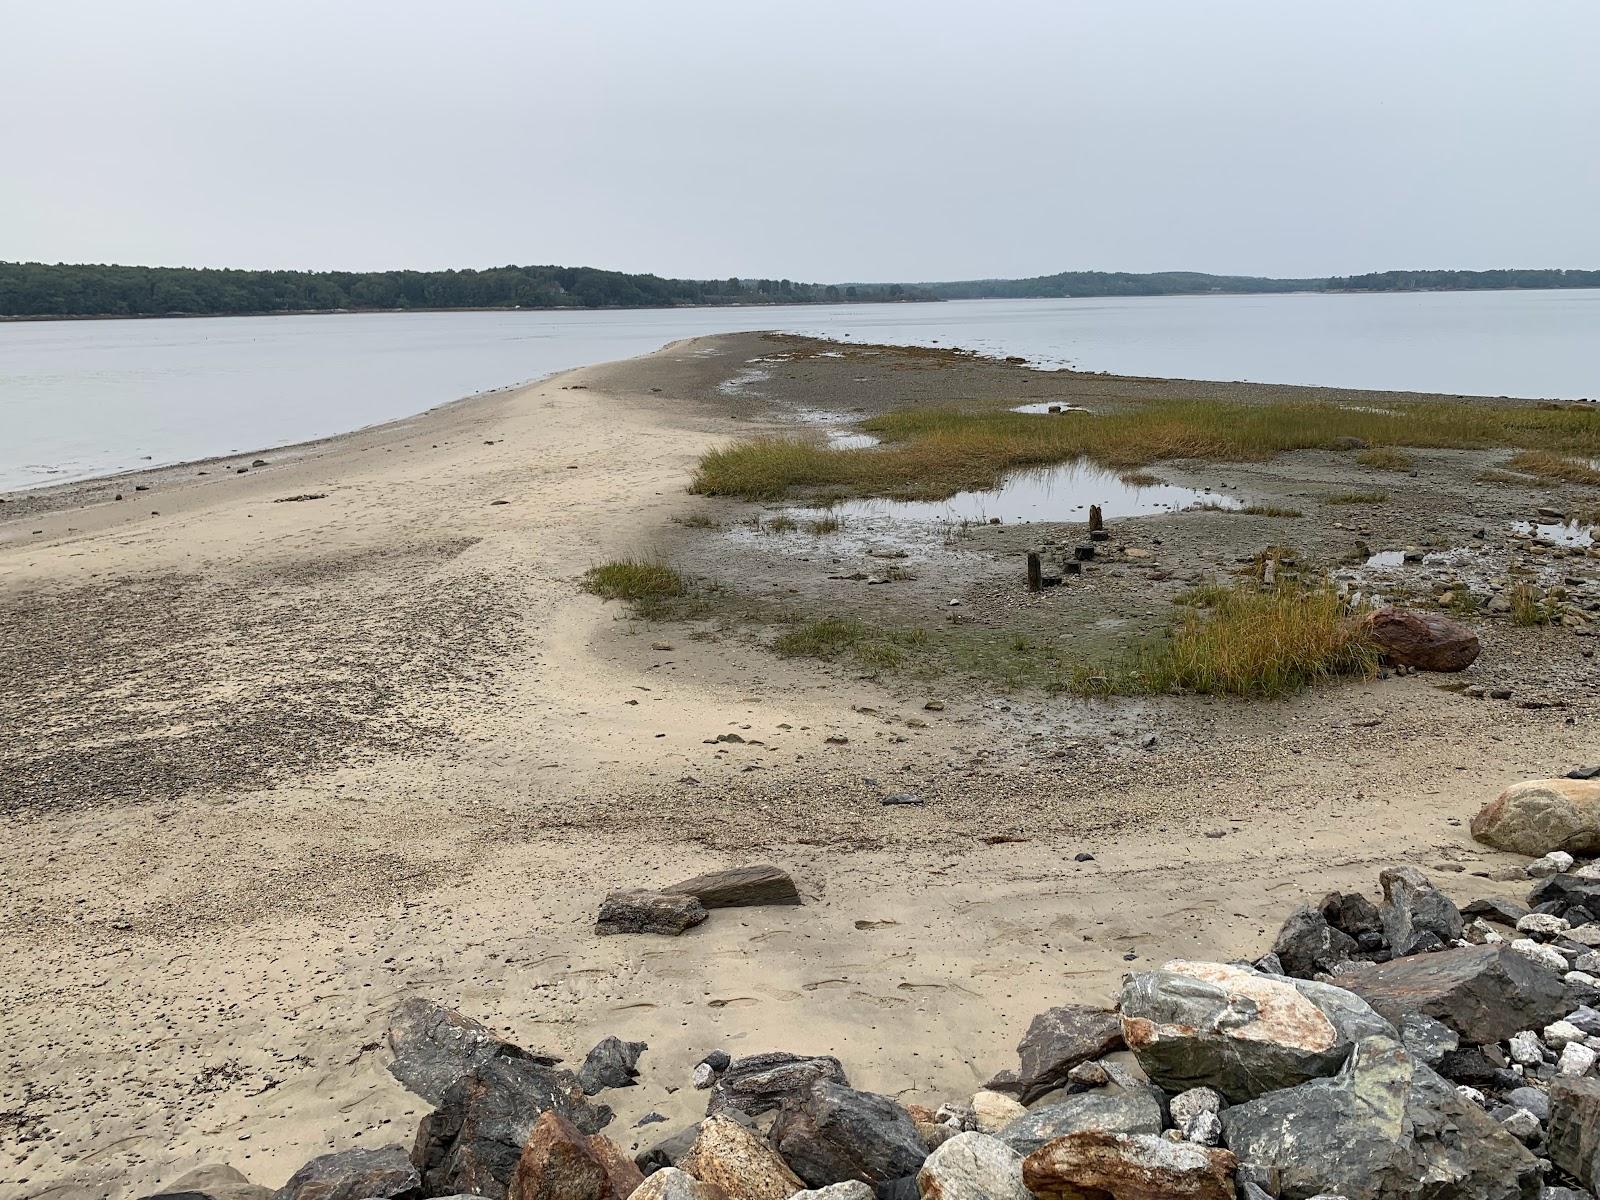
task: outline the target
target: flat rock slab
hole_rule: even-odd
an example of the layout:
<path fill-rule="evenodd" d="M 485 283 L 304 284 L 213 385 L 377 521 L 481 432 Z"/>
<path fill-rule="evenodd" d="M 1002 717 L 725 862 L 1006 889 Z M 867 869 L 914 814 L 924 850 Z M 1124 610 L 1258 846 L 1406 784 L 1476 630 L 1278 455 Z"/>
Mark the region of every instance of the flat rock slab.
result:
<path fill-rule="evenodd" d="M 1080 1063 L 1101 1057 L 1123 1047 L 1121 1020 L 1115 1012 L 1079 1005 L 1064 1005 L 1048 1009 L 1033 1018 L 1025 1035 L 1017 1047 L 1020 1063 L 1019 1070 L 1001 1072 L 986 1085 L 989 1090 L 1016 1095 L 1023 1104 L 1028 1104 L 1068 1082 L 1068 1073 Z"/>
<path fill-rule="evenodd" d="M 227 1165 L 215 1164 L 195 1168 L 159 1191 L 143 1198 L 143 1200 L 270 1200 L 273 1194 L 272 1189 L 253 1184 L 239 1171 Z"/>
<path fill-rule="evenodd" d="M 420 1175 L 401 1146 L 393 1145 L 374 1149 L 349 1150 L 320 1156 L 301 1166 L 274 1195 L 274 1200 L 415 1200 L 422 1195 Z"/>
<path fill-rule="evenodd" d="M 1232 1153 L 1184 1142 L 1173 1142 L 1154 1135 L 1127 1135 L 1085 1132 L 1058 1138 L 1023 1161 L 1023 1183 L 1037 1200 L 1098 1200 L 1101 1196 L 1119 1200 L 1235 1200 L 1234 1177 L 1237 1161 Z"/>
<path fill-rule="evenodd" d="M 848 1086 L 848 1080 L 839 1059 L 829 1056 L 804 1056 L 781 1052 L 770 1052 L 734 1059 L 714 1084 L 708 1099 L 707 1112 L 712 1115 L 731 1108 L 752 1117 L 777 1109 L 786 1104 L 799 1104 L 808 1095 L 812 1085 L 821 1079 Z"/>
<path fill-rule="evenodd" d="M 800 905 L 802 901 L 793 878 L 784 870 L 774 865 L 762 864 L 716 871 L 699 875 L 661 890 L 670 894 L 684 894 L 694 896 L 705 909 L 769 905 Z"/>
<path fill-rule="evenodd" d="M 386 1038 L 393 1057 L 387 1070 L 410 1090 L 437 1107 L 449 1086 L 463 1075 L 497 1057 L 526 1059 L 553 1066 L 558 1058 L 531 1054 L 497 1036 L 479 1021 L 418 997 L 407 997 L 393 1010 Z"/>
<path fill-rule="evenodd" d="M 693 895 L 656 892 L 644 889 L 631 889 L 611 893 L 603 901 L 595 928 L 596 934 L 603 935 L 651 933 L 676 936 L 704 921 L 707 916 L 706 908 Z"/>
<path fill-rule="evenodd" d="M 1032 1154 L 1054 1140 L 1074 1133 L 1093 1132 L 1128 1134 L 1158 1134 L 1163 1126 L 1162 1107 L 1153 1088 L 1139 1088 L 1126 1091 L 1100 1090 L 1088 1092 L 1025 1112 L 1004 1126 L 995 1136 L 1023 1156 Z"/>
<path fill-rule="evenodd" d="M 1573 1008 L 1561 976 L 1506 946 L 1485 945 L 1452 949 L 1351 968 L 1339 973 L 1339 984 L 1367 1001 L 1379 1014 L 1398 1025 L 1409 1013 L 1431 1017 L 1455 1031 L 1467 1043 L 1481 1045 L 1504 1041 L 1524 1029 L 1539 1029 L 1561 1018 Z"/>

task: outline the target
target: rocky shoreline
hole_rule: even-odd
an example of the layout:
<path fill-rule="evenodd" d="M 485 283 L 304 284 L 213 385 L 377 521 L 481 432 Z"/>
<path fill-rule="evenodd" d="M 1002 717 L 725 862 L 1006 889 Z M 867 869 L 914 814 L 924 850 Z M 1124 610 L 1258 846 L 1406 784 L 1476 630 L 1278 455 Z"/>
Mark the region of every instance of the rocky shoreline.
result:
<path fill-rule="evenodd" d="M 1253 962 L 1176 961 L 1128 975 L 1112 1009 L 1066 1004 L 1039 1013 L 1017 1045 L 1018 1059 L 974 1095 L 931 1107 L 852 1088 L 844 1063 L 831 1055 L 706 1053 L 685 1083 L 707 1093 L 706 1117 L 630 1157 L 602 1132 L 614 1117 L 601 1094 L 637 1084 L 646 1044 L 605 1037 L 574 1071 L 500 1037 L 472 1017 L 414 996 L 397 1006 L 388 1031 L 389 1072 L 430 1105 L 410 1146 L 342 1150 L 310 1160 L 274 1193 L 222 1164 L 191 1171 L 149 1200 L 406 1200 L 474 1196 L 497 1200 L 990 1200 L 1377 1200 L 1418 1194 L 1433 1200 L 1584 1200 L 1600 1189 L 1600 860 L 1580 864 L 1569 850 L 1600 852 L 1600 767 L 1511 787 L 1473 821 L 1476 837 L 1544 850 L 1518 873 L 1534 882 L 1525 903 L 1489 897 L 1458 907 L 1415 866 L 1382 870 L 1379 898 L 1337 891 L 1289 913 L 1267 954 Z M 802 901 L 784 870 L 765 864 L 702 875 L 658 891 L 613 893 L 603 905 L 596 933 L 678 933 L 686 913 Z"/>

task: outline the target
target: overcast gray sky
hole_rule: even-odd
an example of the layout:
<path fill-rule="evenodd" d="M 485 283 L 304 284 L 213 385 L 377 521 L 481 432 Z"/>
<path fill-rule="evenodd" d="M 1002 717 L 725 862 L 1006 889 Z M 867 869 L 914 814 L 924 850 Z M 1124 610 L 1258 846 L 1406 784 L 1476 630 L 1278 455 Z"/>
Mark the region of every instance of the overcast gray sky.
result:
<path fill-rule="evenodd" d="M 909 280 L 1040 274 L 1066 269 L 1178 269 L 1302 276 L 1397 267 L 1600 266 L 1600 0 L 1210 0 L 783 0 L 381 0 L 0 0 L 0 259 L 303 268 L 432 268 L 554 262 L 698 277 Z"/>

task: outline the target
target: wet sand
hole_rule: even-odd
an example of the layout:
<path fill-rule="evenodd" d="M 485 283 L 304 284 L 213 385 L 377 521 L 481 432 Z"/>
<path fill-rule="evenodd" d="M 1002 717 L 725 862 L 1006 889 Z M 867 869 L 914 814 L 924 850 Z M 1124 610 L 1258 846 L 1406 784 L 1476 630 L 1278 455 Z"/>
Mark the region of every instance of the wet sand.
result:
<path fill-rule="evenodd" d="M 1114 401 L 1234 387 L 1018 372 L 995 364 L 875 369 L 827 358 L 779 372 L 760 393 L 721 388 L 760 348 L 749 336 L 696 341 L 306 447 L 70 487 L 0 505 L 0 781 L 7 973 L 0 985 L 0 1197 L 133 1197 L 201 1162 L 225 1161 L 270 1186 L 325 1149 L 410 1141 L 422 1104 L 386 1075 L 378 1042 L 394 1000 L 411 990 L 464 1009 L 524 1044 L 576 1058 L 606 1033 L 650 1042 L 638 1088 L 605 1095 L 619 1115 L 608 1133 L 632 1150 L 699 1114 L 688 1071 L 708 1048 L 834 1052 L 857 1085 L 931 1103 L 966 1094 L 1003 1066 L 1032 1014 L 1062 1000 L 1108 1000 L 1122 971 L 1169 957 L 1257 955 L 1291 906 L 1337 886 L 1373 889 L 1382 864 L 1416 861 L 1459 899 L 1512 889 L 1471 876 L 1509 860 L 1472 845 L 1464 821 L 1506 783 L 1592 758 L 1594 702 L 1534 712 L 1472 702 L 1414 675 L 1257 706 L 1205 700 L 1108 706 L 779 660 L 749 636 L 646 625 L 576 587 L 585 567 L 625 553 L 753 570 L 708 533 L 672 521 L 711 507 L 727 522 L 744 510 L 684 492 L 698 454 L 731 436 L 782 426 L 782 403 L 876 405 L 957 399 Z M 683 938 L 595 938 L 590 925 L 603 893 L 747 861 L 777 861 L 800 880 L 804 907 L 721 911 Z M 1494 630 L 1483 670 L 1548 690 L 1584 678 L 1565 632 Z M 958 587 L 979 619 L 996 570 L 977 554 L 968 574 L 895 595 L 912 610 Z M 1229 469 L 1259 489 L 1337 485 L 1338 465 Z M 1230 533 L 1196 527 L 1161 548 L 1197 557 Z M 1131 569 L 1107 584 L 1113 607 L 1146 585 Z M 884 793 L 922 794 L 926 807 L 884 808 Z M 633 1128 L 652 1109 L 670 1122 Z"/>

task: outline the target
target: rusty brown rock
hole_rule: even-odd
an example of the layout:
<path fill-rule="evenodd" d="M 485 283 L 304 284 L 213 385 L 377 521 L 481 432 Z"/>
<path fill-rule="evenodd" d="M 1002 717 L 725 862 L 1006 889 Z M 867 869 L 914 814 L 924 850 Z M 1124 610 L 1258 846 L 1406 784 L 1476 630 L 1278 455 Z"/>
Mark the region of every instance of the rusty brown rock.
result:
<path fill-rule="evenodd" d="M 720 1188 L 733 1200 L 785 1200 L 806 1186 L 760 1136 L 728 1117 L 712 1116 L 706 1119 L 691 1149 L 678 1163 L 679 1168 L 700 1180 Z"/>
<path fill-rule="evenodd" d="M 1234 1200 L 1235 1156 L 1229 1152 L 1147 1134 L 1129 1135 L 1095 1132 L 1074 1133 L 1049 1143 L 1023 1161 L 1023 1183 L 1038 1200 Z"/>
<path fill-rule="evenodd" d="M 1480 654 L 1479 638 L 1470 627 L 1442 615 L 1385 607 L 1367 618 L 1368 632 L 1390 660 L 1401 665 L 1435 672 L 1459 672 L 1470 666 Z"/>
<path fill-rule="evenodd" d="M 1486 806 L 1472 819 L 1471 830 L 1474 839 L 1501 850 L 1538 857 L 1555 850 L 1584 855 L 1600 854 L 1600 781 L 1565 779 L 1530 780 L 1510 786 Z"/>
<path fill-rule="evenodd" d="M 548 1110 L 538 1119 L 518 1161 L 507 1191 L 507 1200 L 626 1200 L 644 1180 L 636 1165 L 603 1135 L 586 1135 L 558 1113 Z"/>

